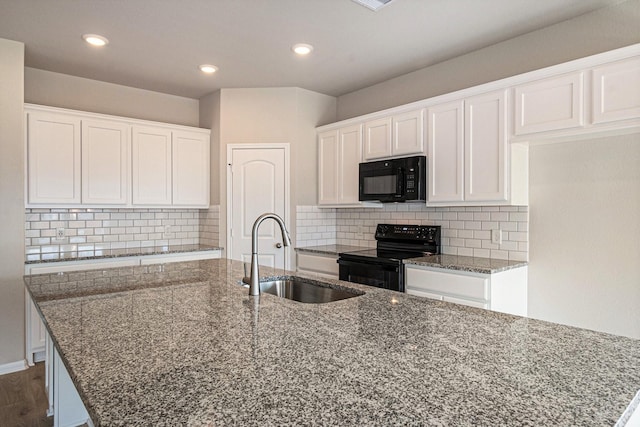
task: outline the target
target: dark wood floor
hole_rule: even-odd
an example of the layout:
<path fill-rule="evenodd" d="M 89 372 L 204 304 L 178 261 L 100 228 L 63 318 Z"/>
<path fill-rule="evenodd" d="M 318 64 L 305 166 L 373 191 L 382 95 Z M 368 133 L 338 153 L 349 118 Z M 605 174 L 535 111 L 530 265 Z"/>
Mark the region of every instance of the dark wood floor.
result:
<path fill-rule="evenodd" d="M 10 374 L 0 375 L 0 425 L 8 427 L 48 427 L 53 426 L 53 417 L 46 417 L 47 401 L 45 390 L 45 367 L 43 361 L 26 370 Z"/>

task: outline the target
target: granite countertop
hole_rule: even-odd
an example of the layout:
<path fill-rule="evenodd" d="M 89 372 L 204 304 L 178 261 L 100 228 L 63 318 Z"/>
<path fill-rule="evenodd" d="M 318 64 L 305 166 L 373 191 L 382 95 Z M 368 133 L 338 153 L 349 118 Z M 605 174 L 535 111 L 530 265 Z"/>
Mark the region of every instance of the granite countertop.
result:
<path fill-rule="evenodd" d="M 156 255 L 193 252 L 222 250 L 222 248 L 208 245 L 194 244 L 188 244 L 184 245 L 171 245 L 115 249 L 96 249 L 89 251 L 81 251 L 59 252 L 56 259 L 27 260 L 24 264 L 32 264 L 83 260 L 124 257 L 133 256 Z"/>
<path fill-rule="evenodd" d="M 522 261 L 510 261 L 497 259 L 463 256 L 440 254 L 442 255 L 433 255 L 415 258 L 406 259 L 403 261 L 405 265 L 414 265 L 440 268 L 452 270 L 473 272 L 487 274 L 492 274 L 507 270 L 526 266 L 529 263 Z"/>
<path fill-rule="evenodd" d="M 640 387 L 640 340 L 611 335 L 334 280 L 328 283 L 365 291 L 366 295 L 326 304 L 304 304 L 263 293 L 256 301 L 239 283 L 244 264 L 222 259 L 24 277 L 25 283 L 96 426 L 135 425 L 343 425 L 614 426 Z M 261 275 L 275 276 L 289 273 L 262 267 Z"/>
<path fill-rule="evenodd" d="M 318 246 L 301 247 L 297 247 L 294 249 L 298 252 L 318 253 L 320 254 L 337 255 L 344 252 L 351 252 L 355 251 L 371 249 L 370 247 L 357 246 L 345 245 L 320 245 Z"/>

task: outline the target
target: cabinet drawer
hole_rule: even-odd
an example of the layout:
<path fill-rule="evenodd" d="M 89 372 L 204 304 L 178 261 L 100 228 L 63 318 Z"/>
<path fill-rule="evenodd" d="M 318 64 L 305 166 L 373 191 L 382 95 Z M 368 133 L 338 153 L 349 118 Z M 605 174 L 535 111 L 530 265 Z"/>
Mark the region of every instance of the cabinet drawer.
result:
<path fill-rule="evenodd" d="M 297 264 L 298 270 L 311 272 L 329 275 L 333 277 L 338 277 L 339 273 L 339 266 L 337 263 L 337 256 L 331 256 L 313 255 L 298 253 L 297 256 Z"/>
<path fill-rule="evenodd" d="M 470 299 L 485 301 L 489 301 L 489 278 L 442 272 L 434 270 L 426 270 L 414 268 L 406 268 L 406 285 L 407 293 L 421 292 L 434 293 L 443 296 L 445 301 L 456 302 L 446 298 L 448 297 Z"/>

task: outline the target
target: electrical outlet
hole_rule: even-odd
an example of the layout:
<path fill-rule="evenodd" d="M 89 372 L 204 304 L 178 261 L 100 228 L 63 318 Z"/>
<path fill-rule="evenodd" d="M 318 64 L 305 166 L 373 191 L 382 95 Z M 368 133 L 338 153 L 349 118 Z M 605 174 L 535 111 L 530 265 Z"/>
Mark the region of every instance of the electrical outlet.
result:
<path fill-rule="evenodd" d="M 60 240 L 65 238 L 65 230 L 63 227 L 59 227 L 57 228 L 56 229 L 56 240 Z"/>
<path fill-rule="evenodd" d="M 163 238 L 169 238 L 171 234 L 171 227 L 170 225 L 166 225 L 164 229 L 164 233 Z"/>
<path fill-rule="evenodd" d="M 355 236 L 357 240 L 358 239 L 360 240 L 364 239 L 364 227 L 363 225 L 359 225 Z"/>
<path fill-rule="evenodd" d="M 498 244 L 498 245 L 502 244 L 502 233 L 501 229 L 495 229 L 491 231 L 491 242 L 494 244 Z"/>

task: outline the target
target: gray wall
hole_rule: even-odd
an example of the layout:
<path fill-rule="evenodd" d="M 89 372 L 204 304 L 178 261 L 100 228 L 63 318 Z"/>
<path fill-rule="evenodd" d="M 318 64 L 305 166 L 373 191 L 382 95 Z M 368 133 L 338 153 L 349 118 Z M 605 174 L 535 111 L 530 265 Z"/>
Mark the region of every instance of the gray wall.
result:
<path fill-rule="evenodd" d="M 529 313 L 532 317 L 636 338 L 640 338 L 640 134 L 535 146 L 530 147 L 530 230 Z"/>
<path fill-rule="evenodd" d="M 199 126 L 199 100 L 176 96 L 83 78 L 26 67 L 25 72 L 25 102 L 57 107 L 163 122 L 191 126 Z"/>
<path fill-rule="evenodd" d="M 0 312 L 0 365 L 17 362 L 24 360 L 24 286 L 22 280 L 24 260 L 24 163 L 23 130 L 24 44 L 0 38 L 0 226 Z"/>
<path fill-rule="evenodd" d="M 640 42 L 640 0 L 629 0 L 620 4 L 577 17 L 438 64 L 338 97 L 338 120 L 344 119 L 447 93 L 591 55 Z"/>
<path fill-rule="evenodd" d="M 220 205 L 220 172 L 219 168 L 220 162 L 220 104 L 221 90 L 217 91 L 205 96 L 200 99 L 200 126 L 211 129 L 210 142 L 211 140 L 211 147 L 210 151 L 211 155 L 210 163 L 211 167 L 210 200 L 211 205 Z"/>
<path fill-rule="evenodd" d="M 335 121 L 336 98 L 298 88 L 256 88 L 254 89 L 222 89 L 220 93 L 219 106 L 219 160 L 220 180 L 219 185 L 220 207 L 220 226 L 221 245 L 225 247 L 226 231 L 227 168 L 226 163 L 228 144 L 254 143 L 290 143 L 291 174 L 290 217 L 291 224 L 295 224 L 296 216 L 296 205 L 317 204 L 317 171 L 316 126 Z M 295 242 L 295 229 L 291 226 L 292 236 Z M 215 101 L 207 99 L 207 104 L 215 105 Z M 208 108 L 212 112 L 216 113 L 216 108 Z"/>

